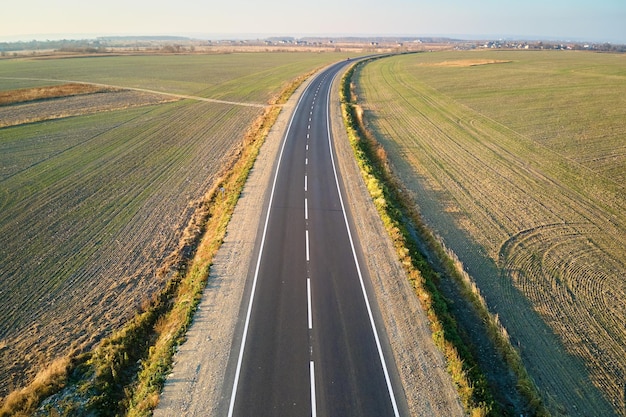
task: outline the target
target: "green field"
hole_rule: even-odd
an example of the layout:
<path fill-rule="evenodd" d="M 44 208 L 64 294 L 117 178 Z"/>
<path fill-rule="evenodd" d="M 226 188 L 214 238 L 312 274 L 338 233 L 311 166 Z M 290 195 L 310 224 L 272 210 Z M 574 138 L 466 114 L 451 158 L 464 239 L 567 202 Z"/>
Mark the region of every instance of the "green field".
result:
<path fill-rule="evenodd" d="M 230 54 L 163 56 L 129 56 L 89 57 L 72 59 L 10 60 L 0 61 L 0 91 L 33 86 L 42 85 L 41 80 L 64 80 L 100 83 L 132 88 L 141 88 L 170 93 L 192 95 L 215 99 L 266 104 L 273 94 L 277 93 L 279 88 L 298 75 L 324 64 L 337 60 L 345 59 L 346 53 L 234 53 Z M 31 81 L 23 80 L 3 79 L 3 77 L 35 79 Z M 49 81 L 42 84 L 54 83 Z"/>
<path fill-rule="evenodd" d="M 553 415 L 625 415 L 624 380 L 626 373 L 626 262 L 626 139 L 626 55 L 563 52 L 473 51 L 430 53 L 392 57 L 368 63 L 359 74 L 357 93 L 368 123 L 386 149 L 400 178 L 413 192 L 424 219 L 458 256 L 478 285 L 491 310 L 500 317 Z"/>
<path fill-rule="evenodd" d="M 157 103 L 145 93 L 114 92 L 96 97 L 107 102 L 78 112 L 75 101 L 87 97 L 47 100 L 27 105 L 38 121 L 0 128 L 0 360 L 0 396 L 30 381 L 38 370 L 72 348 L 88 348 L 125 322 L 164 285 L 166 276 L 158 273 L 178 246 L 184 230 L 200 200 L 214 184 L 225 163 L 232 159 L 251 124 L 263 113 L 262 107 L 184 100 Z M 331 62 L 346 58 L 340 54 L 291 53 L 287 54 L 262 53 L 182 56 L 142 56 L 0 61 L 0 91 L 73 81 L 92 82 L 247 103 L 267 105 L 291 79 Z M 71 107 L 73 116 L 44 120 L 49 108 Z M 0 115 L 26 111 L 22 105 L 0 107 Z"/>

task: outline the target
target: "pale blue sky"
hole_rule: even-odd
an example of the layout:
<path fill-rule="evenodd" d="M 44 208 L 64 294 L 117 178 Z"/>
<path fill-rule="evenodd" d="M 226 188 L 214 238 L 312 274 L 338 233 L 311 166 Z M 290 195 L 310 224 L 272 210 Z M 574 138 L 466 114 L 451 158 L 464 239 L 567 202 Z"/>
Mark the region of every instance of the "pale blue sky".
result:
<path fill-rule="evenodd" d="M 46 39 L 58 34 L 66 36 L 130 34 L 141 35 L 169 34 L 184 35 L 216 34 L 293 35 L 431 35 L 477 37 L 517 37 L 530 39 L 553 38 L 626 43 L 626 0 L 387 0 L 119 0 L 3 0 L 0 40 L 12 37 Z"/>

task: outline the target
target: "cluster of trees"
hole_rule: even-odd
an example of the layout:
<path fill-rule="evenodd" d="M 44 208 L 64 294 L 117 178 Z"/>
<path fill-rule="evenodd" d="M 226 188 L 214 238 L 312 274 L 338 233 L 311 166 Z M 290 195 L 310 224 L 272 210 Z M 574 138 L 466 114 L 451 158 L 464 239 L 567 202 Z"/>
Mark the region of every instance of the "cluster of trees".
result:
<path fill-rule="evenodd" d="M 186 45 L 187 38 L 173 37 L 149 37 L 120 37 L 100 38 L 88 40 L 50 40 L 42 41 L 34 40 L 30 41 L 0 42 L 0 56 L 5 57 L 10 55 L 17 56 L 18 52 L 29 51 L 35 54 L 39 51 L 49 51 L 79 53 L 100 53 L 109 52 L 116 48 L 120 48 L 140 47 L 146 49 L 170 53 L 191 52 L 195 51 L 195 46 L 191 44 Z"/>
<path fill-rule="evenodd" d="M 24 51 L 54 50 L 80 52 L 100 52 L 104 51 L 105 47 L 100 41 L 96 40 L 49 40 L 43 41 L 31 40 L 33 41 L 0 42 L 0 52 L 4 55 L 9 52 Z"/>

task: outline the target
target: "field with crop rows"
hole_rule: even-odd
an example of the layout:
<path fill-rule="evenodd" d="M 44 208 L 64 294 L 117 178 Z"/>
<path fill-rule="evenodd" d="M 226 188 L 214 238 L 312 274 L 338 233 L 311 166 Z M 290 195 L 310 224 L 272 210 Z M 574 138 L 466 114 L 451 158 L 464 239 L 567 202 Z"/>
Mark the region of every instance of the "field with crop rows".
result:
<path fill-rule="evenodd" d="M 75 347 L 88 347 L 123 324 L 162 286 L 166 277 L 157 272 L 167 264 L 169 255 L 175 251 L 200 198 L 213 186 L 224 164 L 235 155 L 251 123 L 264 112 L 262 106 L 240 105 L 248 103 L 266 105 L 288 81 L 319 66 L 346 58 L 336 54 L 259 54 L 111 57 L 47 60 L 0 60 L 0 91 L 8 91 L 77 81 L 151 89 L 154 93 L 119 90 L 0 106 L 0 132 L 0 396 L 29 381 L 40 368 Z M 158 95 L 158 91 L 237 101 L 242 104 L 215 103 Z"/>
<path fill-rule="evenodd" d="M 383 143 L 399 175 L 413 192 L 425 220 L 458 255 L 484 295 L 491 310 L 499 316 L 554 415 L 625 415 L 626 343 L 626 184 L 626 55 L 544 51 L 473 51 L 428 53 L 387 58 L 367 64 L 359 74 L 357 93 L 370 126 Z"/>

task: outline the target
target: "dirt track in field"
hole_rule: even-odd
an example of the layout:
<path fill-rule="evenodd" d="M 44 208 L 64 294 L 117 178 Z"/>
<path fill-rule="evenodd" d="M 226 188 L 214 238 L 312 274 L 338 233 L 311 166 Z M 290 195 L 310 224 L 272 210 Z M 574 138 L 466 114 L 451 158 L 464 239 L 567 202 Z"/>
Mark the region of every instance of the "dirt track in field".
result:
<path fill-rule="evenodd" d="M 171 93 L 141 88 L 127 87 L 108 84 L 96 83 L 90 83 L 68 80 L 30 78 L 8 77 L 0 77 L 2 79 L 26 80 L 41 81 L 58 82 L 82 84 L 87 86 L 91 86 L 108 89 L 127 90 L 158 95 L 176 99 L 188 99 L 213 103 L 233 105 L 248 107 L 264 108 L 268 105 L 261 103 L 236 102 L 189 95 Z"/>

